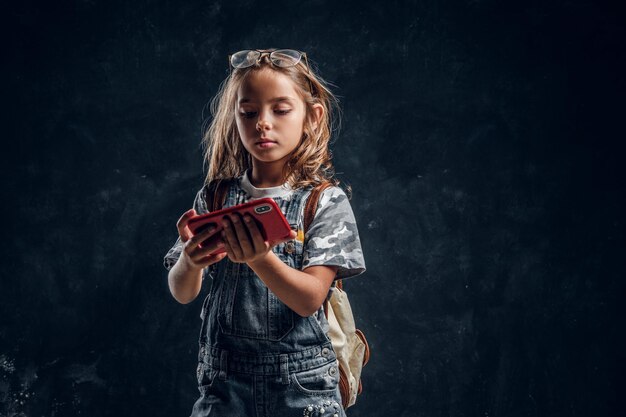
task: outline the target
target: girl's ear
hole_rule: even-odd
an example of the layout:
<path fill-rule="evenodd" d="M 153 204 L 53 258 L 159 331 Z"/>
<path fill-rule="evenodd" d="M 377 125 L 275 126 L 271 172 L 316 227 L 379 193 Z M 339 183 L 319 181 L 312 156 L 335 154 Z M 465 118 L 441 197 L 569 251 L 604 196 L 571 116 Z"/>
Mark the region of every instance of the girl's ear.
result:
<path fill-rule="evenodd" d="M 321 104 L 317 103 L 316 103 L 312 105 L 313 115 L 313 128 L 316 129 L 321 121 L 324 114 L 324 108 Z"/>

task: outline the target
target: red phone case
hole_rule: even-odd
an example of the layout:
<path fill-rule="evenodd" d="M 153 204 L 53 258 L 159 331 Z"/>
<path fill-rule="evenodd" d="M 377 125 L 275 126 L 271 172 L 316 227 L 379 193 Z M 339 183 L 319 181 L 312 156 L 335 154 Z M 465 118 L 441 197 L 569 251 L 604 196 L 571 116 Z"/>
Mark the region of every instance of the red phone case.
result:
<path fill-rule="evenodd" d="M 290 233 L 291 229 L 289 224 L 278 206 L 272 198 L 261 198 L 244 203 L 236 206 L 230 207 L 194 217 L 189 220 L 188 225 L 194 236 L 209 227 L 216 227 L 217 231 L 199 245 L 200 247 L 213 241 L 220 239 L 220 231 L 223 229 L 222 224 L 222 219 L 225 215 L 233 213 L 238 213 L 242 216 L 247 213 L 254 219 L 265 241 L 276 241 L 287 237 Z M 222 247 L 211 253 L 211 255 L 218 254 L 227 251 Z"/>

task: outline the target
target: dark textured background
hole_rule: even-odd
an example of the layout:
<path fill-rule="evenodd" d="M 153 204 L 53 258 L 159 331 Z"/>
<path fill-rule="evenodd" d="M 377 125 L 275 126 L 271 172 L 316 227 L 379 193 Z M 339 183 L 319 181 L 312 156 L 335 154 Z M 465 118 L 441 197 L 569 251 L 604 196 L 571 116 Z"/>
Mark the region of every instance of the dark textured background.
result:
<path fill-rule="evenodd" d="M 346 282 L 358 323 L 370 340 L 373 358 L 363 373 L 364 392 L 350 416 L 624 416 L 620 385 L 625 383 L 624 289 L 625 261 L 624 106 L 626 55 L 624 16 L 615 5 L 579 0 L 548 2 L 457 1 L 403 2 L 186 2 L 136 0 L 132 1 L 23 2 L 3 11 L 2 117 L 3 253 L 0 304 L 0 416 L 187 416 L 197 395 L 195 378 L 199 301 L 183 307 L 169 295 L 162 257 L 176 237 L 175 221 L 190 205 L 203 177 L 199 139 L 209 115 L 206 105 L 227 73 L 227 54 L 243 48 L 290 47 L 306 51 L 343 102 L 344 115 L 341 133 L 332 146 L 339 179 L 353 186 L 352 204 L 359 224 L 368 270 L 360 278 Z"/>

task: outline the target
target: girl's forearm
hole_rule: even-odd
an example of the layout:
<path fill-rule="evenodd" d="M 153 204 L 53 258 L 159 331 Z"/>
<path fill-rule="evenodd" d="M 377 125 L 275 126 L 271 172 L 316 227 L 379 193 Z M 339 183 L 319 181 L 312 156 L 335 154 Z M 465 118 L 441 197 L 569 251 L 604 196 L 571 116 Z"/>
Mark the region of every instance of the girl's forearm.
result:
<path fill-rule="evenodd" d="M 200 292 L 202 284 L 202 278 L 203 270 L 190 268 L 180 257 L 178 260 L 168 273 L 168 283 L 170 291 L 173 296 L 179 303 L 186 304 L 194 300 Z"/>
<path fill-rule="evenodd" d="M 317 311 L 325 299 L 328 290 L 319 279 L 312 275 L 290 267 L 284 263 L 270 250 L 264 258 L 253 262 L 247 262 L 250 267 L 276 296 L 285 304 L 302 317 L 308 317 Z"/>

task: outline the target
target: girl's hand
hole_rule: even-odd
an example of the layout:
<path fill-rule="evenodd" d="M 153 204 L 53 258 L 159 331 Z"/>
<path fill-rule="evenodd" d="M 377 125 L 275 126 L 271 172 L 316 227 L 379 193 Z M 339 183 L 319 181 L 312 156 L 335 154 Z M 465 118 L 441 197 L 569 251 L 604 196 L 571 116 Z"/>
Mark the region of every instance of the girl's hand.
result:
<path fill-rule="evenodd" d="M 242 218 L 237 212 L 224 217 L 223 224 L 222 238 L 229 258 L 232 262 L 240 263 L 257 261 L 266 256 L 271 249 L 278 244 L 284 242 L 294 239 L 297 235 L 296 231 L 291 231 L 289 236 L 281 240 L 270 242 L 265 242 L 260 231 L 251 216 L 246 214 Z"/>
<path fill-rule="evenodd" d="M 186 264 L 190 269 L 197 270 L 202 269 L 223 259 L 228 254 L 222 253 L 215 255 L 209 255 L 212 252 L 225 245 L 221 239 L 215 239 L 212 243 L 200 248 L 199 244 L 214 234 L 216 228 L 209 228 L 195 235 L 194 236 L 188 226 L 188 222 L 190 218 L 196 215 L 195 209 L 190 209 L 181 216 L 177 223 L 177 227 L 181 240 L 184 244 L 184 246 L 179 259 Z"/>

